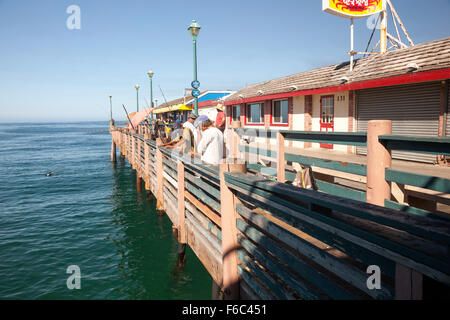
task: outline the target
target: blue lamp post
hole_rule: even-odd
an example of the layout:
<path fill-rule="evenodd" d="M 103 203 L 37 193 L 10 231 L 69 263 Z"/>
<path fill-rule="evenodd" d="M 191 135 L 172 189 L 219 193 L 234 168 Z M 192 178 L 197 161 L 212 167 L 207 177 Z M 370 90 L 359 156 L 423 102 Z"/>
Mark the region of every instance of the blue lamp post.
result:
<path fill-rule="evenodd" d="M 195 21 L 197 20 L 192 20 L 192 21 L 191 25 L 187 28 L 192 37 L 193 41 L 193 52 L 194 72 L 194 82 L 198 83 L 197 76 L 197 38 L 201 28 L 199 24 Z M 194 96 L 195 100 L 194 114 L 198 115 L 198 96 Z"/>

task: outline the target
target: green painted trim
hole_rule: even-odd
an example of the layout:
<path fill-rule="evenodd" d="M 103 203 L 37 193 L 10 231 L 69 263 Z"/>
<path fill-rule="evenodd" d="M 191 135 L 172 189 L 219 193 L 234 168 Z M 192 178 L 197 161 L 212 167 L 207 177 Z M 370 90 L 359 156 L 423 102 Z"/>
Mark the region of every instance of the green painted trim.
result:
<path fill-rule="evenodd" d="M 330 183 L 316 179 L 317 187 L 318 185 L 319 191 L 320 191 L 337 196 L 346 198 L 351 199 L 357 201 L 365 202 L 366 200 L 366 192 L 361 191 L 337 185 L 333 183 Z"/>
<path fill-rule="evenodd" d="M 306 165 L 314 166 L 353 174 L 364 176 L 366 176 L 367 172 L 366 165 L 344 162 L 328 160 L 317 158 L 309 157 L 287 153 L 285 153 L 285 160 L 291 162 L 297 162 Z M 277 153 L 276 151 L 259 148 L 251 147 L 243 145 L 239 145 L 239 151 L 244 152 L 275 158 L 277 158 Z"/>
<path fill-rule="evenodd" d="M 379 140 L 387 149 L 394 150 L 399 150 L 409 152 L 413 152 L 431 154 L 442 155 L 446 155 L 450 156 L 450 137 L 428 137 L 416 136 L 412 137 L 404 136 L 387 135 L 379 136 Z"/>
<path fill-rule="evenodd" d="M 286 153 L 285 156 L 285 161 L 296 162 L 306 165 L 314 166 L 348 173 L 364 176 L 366 176 L 367 172 L 367 168 L 365 165 L 345 162 L 335 161 L 309 157 L 298 155 Z"/>
<path fill-rule="evenodd" d="M 450 179 L 445 179 L 445 178 L 423 175 L 417 174 L 386 168 L 386 180 L 402 184 L 414 186 L 422 188 L 436 191 L 448 194 L 450 191 Z"/>
<path fill-rule="evenodd" d="M 259 148 L 252 147 L 244 145 L 239 145 L 239 151 L 244 152 L 255 154 L 258 154 L 264 156 L 271 157 L 276 159 L 277 157 L 277 153 L 276 151 Z"/>
<path fill-rule="evenodd" d="M 420 216 L 446 220 L 450 222 L 450 215 L 448 214 L 428 211 L 410 206 L 397 203 L 397 202 L 385 199 L 385 207 L 416 215 Z"/>
<path fill-rule="evenodd" d="M 338 145 L 361 146 L 367 146 L 367 134 L 363 132 L 326 132 L 304 131 L 281 130 L 279 131 L 285 138 L 285 140 L 292 141 L 297 141 L 319 143 L 325 143 Z"/>
<path fill-rule="evenodd" d="M 353 200 L 365 202 L 366 200 L 366 192 L 361 191 L 342 186 L 332 183 L 330 183 L 315 179 L 315 180 L 320 191 L 337 196 L 348 198 Z M 258 164 L 247 164 L 247 169 L 254 170 L 260 172 L 264 167 Z M 293 172 L 285 171 L 285 176 L 286 180 L 291 182 L 295 180 L 296 176 Z"/>

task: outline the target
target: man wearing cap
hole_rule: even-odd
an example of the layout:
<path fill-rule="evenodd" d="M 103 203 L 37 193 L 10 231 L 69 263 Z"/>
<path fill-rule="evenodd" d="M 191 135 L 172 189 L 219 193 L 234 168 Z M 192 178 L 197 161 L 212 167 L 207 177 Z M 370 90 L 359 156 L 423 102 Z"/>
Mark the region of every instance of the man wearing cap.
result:
<path fill-rule="evenodd" d="M 183 153 L 195 152 L 196 142 L 196 135 L 197 133 L 195 129 L 193 124 L 197 117 L 195 114 L 191 113 L 188 118 L 188 119 L 183 125 L 183 130 L 182 135 L 178 137 L 169 143 L 164 145 L 164 146 L 168 148 L 172 148 L 180 146 L 180 152 Z"/>
<path fill-rule="evenodd" d="M 226 122 L 225 114 L 223 110 L 223 106 L 220 104 L 219 103 L 216 107 L 217 113 L 215 124 L 215 127 L 221 131 L 223 133 L 225 129 L 225 120 Z"/>

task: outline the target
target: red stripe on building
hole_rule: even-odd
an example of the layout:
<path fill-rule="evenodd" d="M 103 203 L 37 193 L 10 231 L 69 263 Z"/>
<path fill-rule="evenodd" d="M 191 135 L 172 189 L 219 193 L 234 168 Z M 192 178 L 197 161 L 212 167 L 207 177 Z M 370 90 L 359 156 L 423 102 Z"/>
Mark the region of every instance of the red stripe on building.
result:
<path fill-rule="evenodd" d="M 403 75 L 377 79 L 330 87 L 326 87 L 314 89 L 304 90 L 261 96 L 259 96 L 225 102 L 225 105 L 229 105 L 254 102 L 298 96 L 320 94 L 330 93 L 339 91 L 358 90 L 377 87 L 390 86 L 413 83 L 450 79 L 450 68 L 443 69 L 414 73 Z"/>

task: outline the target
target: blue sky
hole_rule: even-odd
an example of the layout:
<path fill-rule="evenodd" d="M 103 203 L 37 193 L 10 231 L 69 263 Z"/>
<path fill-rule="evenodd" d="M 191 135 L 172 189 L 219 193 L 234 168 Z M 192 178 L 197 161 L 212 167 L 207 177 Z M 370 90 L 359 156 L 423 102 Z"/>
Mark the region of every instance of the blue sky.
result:
<path fill-rule="evenodd" d="M 186 29 L 193 18 L 202 26 L 198 42 L 198 72 L 202 90 L 236 90 L 246 85 L 308 70 L 313 68 L 348 60 L 349 40 L 349 20 L 321 12 L 321 0 L 289 0 L 269 1 L 243 0 L 213 1 L 131 0 L 127 1 L 85 0 L 27 0 L 0 0 L 0 122 L 17 121 L 69 121 L 109 119 L 109 94 L 113 95 L 113 117 L 118 120 L 125 119 L 121 104 L 125 104 L 130 111 L 136 110 L 136 84 L 141 85 L 140 101 L 143 105 L 149 98 L 149 82 L 146 73 L 150 67 L 155 73 L 153 84 L 154 98 L 163 103 L 160 86 L 168 100 L 180 97 L 185 87 L 189 87 L 192 79 L 192 41 Z M 414 41 L 420 43 L 450 36 L 450 0 L 421 1 L 417 0 L 392 0 Z M 355 49 L 364 51 L 371 32 L 366 25 L 366 18 L 355 22 Z M 66 8 L 71 5 L 78 5 L 81 10 L 81 30 L 68 30 Z M 395 32 L 390 24 L 391 34 Z"/>

